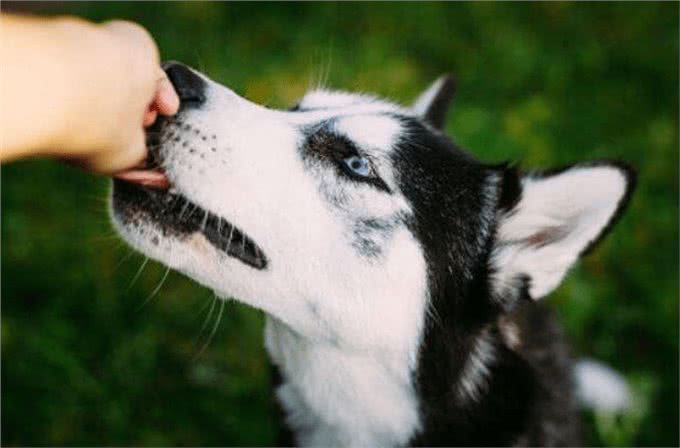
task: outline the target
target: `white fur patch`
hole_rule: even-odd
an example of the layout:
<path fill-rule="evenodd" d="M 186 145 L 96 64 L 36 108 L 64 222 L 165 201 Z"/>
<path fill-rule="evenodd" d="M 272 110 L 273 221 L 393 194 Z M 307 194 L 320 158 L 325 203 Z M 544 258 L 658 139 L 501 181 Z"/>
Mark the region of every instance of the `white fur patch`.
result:
<path fill-rule="evenodd" d="M 628 409 L 632 403 L 631 393 L 625 380 L 622 376 L 604 364 L 588 359 L 583 359 L 576 363 L 574 370 L 577 394 L 579 400 L 583 406 L 591 409 L 605 411 L 622 411 Z"/>
<path fill-rule="evenodd" d="M 566 273 L 589 243 L 598 237 L 613 216 L 626 191 L 627 179 L 621 170 L 613 166 L 574 167 L 560 174 L 544 178 L 525 177 L 522 182 L 523 190 L 521 200 L 514 209 L 500 218 L 497 239 L 498 243 L 493 253 L 492 262 L 495 269 L 494 281 L 497 291 L 502 291 L 511 286 L 520 275 L 528 275 L 531 280 L 529 295 L 536 299 L 541 298 L 558 286 Z"/>
<path fill-rule="evenodd" d="M 269 319 L 266 328 L 266 347 L 273 361 L 281 370 L 285 380 L 276 392 L 287 415 L 287 423 L 296 431 L 298 444 L 305 446 L 393 446 L 406 444 L 419 427 L 418 405 L 410 377 L 409 360 L 396 353 L 356 352 L 345 350 L 332 344 L 316 343 L 298 335 L 288 327 L 273 319 Z"/>
<path fill-rule="evenodd" d="M 459 400 L 464 401 L 470 399 L 474 401 L 479 399 L 487 387 L 491 372 L 490 368 L 495 359 L 495 349 L 489 337 L 488 333 L 483 332 L 476 340 L 459 378 L 456 391 Z"/>
<path fill-rule="evenodd" d="M 326 110 L 337 114 L 339 109 L 352 110 L 356 113 L 399 112 L 405 113 L 404 109 L 392 103 L 371 95 L 321 89 L 317 89 L 306 94 L 299 104 L 301 108 L 321 111 Z"/>

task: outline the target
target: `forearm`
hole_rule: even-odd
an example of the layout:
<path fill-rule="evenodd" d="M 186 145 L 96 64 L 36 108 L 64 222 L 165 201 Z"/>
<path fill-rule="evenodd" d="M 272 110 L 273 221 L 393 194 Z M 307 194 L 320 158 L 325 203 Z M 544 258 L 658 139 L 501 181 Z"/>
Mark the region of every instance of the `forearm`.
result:
<path fill-rule="evenodd" d="M 1 159 L 5 161 L 27 156 L 49 154 L 55 151 L 62 145 L 66 129 L 80 109 L 85 96 L 90 95 L 87 85 L 82 85 L 82 62 L 72 60 L 78 53 L 78 44 L 97 37 L 93 25 L 73 18 L 36 19 L 2 15 L 0 19 L 0 58 L 2 65 L 0 76 L 0 139 Z"/>

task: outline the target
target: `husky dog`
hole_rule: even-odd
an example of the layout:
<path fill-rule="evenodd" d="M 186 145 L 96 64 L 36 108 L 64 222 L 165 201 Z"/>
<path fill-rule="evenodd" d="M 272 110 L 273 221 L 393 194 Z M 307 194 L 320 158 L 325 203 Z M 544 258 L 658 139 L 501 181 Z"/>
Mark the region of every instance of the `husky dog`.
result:
<path fill-rule="evenodd" d="M 114 227 L 134 248 L 207 286 L 224 298 L 232 297 L 266 312 L 265 346 L 277 371 L 276 395 L 289 431 L 288 444 L 340 446 L 447 445 L 575 445 L 579 435 L 573 368 L 560 326 L 540 300 L 557 287 L 577 259 L 591 250 L 609 230 L 627 204 L 634 187 L 634 172 L 622 163 L 605 161 L 582 163 L 550 171 L 524 174 L 510 164 L 485 164 L 452 142 L 441 130 L 454 85 L 448 77 L 438 80 L 408 108 L 372 96 L 323 90 L 310 92 L 294 107 L 284 112 L 256 105 L 182 64 L 172 62 L 164 66 L 182 100 L 180 113 L 155 125 L 151 169 L 162 170 L 172 188 L 160 189 L 116 180 L 111 194 Z"/>

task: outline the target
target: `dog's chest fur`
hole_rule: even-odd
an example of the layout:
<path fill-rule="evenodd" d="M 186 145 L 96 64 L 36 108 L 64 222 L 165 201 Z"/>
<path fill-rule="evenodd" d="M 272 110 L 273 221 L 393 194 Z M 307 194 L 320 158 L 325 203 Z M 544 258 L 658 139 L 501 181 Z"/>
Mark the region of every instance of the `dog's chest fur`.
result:
<path fill-rule="evenodd" d="M 266 347 L 274 364 L 280 369 L 282 380 L 275 393 L 284 412 L 286 422 L 295 434 L 295 443 L 308 446 L 396 446 L 406 444 L 420 426 L 418 404 L 410 376 L 407 359 L 387 354 L 349 352 L 328 343 L 312 342 L 301 337 L 276 320 L 269 318 L 265 330 Z"/>

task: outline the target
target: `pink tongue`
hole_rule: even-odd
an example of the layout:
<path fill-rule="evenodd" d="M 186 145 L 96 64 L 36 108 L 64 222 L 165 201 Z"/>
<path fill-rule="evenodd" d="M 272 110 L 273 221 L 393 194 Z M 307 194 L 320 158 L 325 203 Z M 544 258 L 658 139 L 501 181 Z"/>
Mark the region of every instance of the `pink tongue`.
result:
<path fill-rule="evenodd" d="M 148 187 L 160 189 L 168 189 L 170 185 L 168 180 L 165 174 L 159 171 L 139 169 L 130 169 L 132 170 L 127 170 L 114 174 L 114 177 L 118 179 Z"/>

